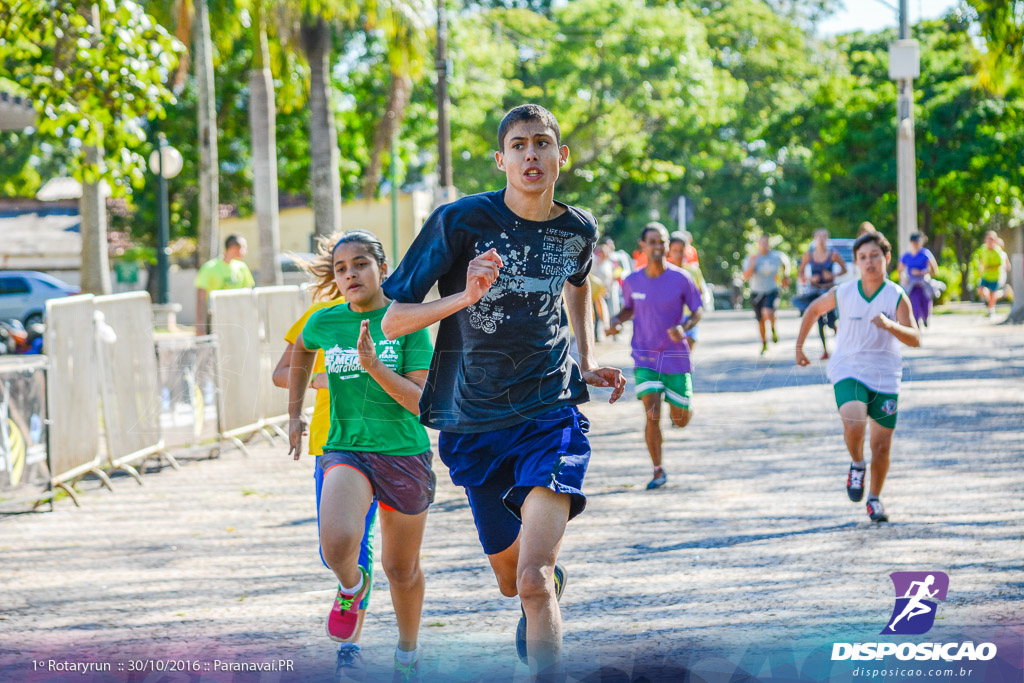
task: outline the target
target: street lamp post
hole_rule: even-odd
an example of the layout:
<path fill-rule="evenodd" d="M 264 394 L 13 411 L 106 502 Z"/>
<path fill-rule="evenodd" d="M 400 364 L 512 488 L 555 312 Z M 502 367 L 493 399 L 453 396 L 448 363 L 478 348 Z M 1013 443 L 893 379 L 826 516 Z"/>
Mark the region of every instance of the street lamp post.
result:
<path fill-rule="evenodd" d="M 168 262 L 169 242 L 169 206 L 167 180 L 176 177 L 182 169 L 183 161 L 181 154 L 175 148 L 168 145 L 164 134 L 160 133 L 158 137 L 158 148 L 154 150 L 149 159 L 150 170 L 158 177 L 159 193 L 159 224 L 157 234 L 157 267 L 159 275 L 159 286 L 157 292 L 157 304 L 169 304 L 169 266 Z"/>

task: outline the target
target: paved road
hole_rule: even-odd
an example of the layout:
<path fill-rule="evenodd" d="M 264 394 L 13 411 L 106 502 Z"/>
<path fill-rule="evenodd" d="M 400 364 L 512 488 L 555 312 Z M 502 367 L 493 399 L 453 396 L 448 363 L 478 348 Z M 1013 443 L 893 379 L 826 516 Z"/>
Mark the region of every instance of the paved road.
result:
<path fill-rule="evenodd" d="M 829 648 L 835 640 L 874 640 L 892 611 L 891 571 L 930 569 L 948 572 L 952 583 L 938 622 L 947 634 L 973 627 L 1024 635 L 1024 474 L 1024 328 L 995 326 L 978 316 L 937 316 L 922 348 L 908 351 L 892 467 L 883 498 L 893 523 L 872 525 L 861 506 L 848 502 L 843 488 L 847 461 L 832 396 L 819 365 L 799 370 L 791 360 L 797 320 L 791 312 L 780 321 L 782 342 L 761 358 L 750 312 L 724 312 L 703 322 L 695 375 L 696 415 L 688 429 L 670 431 L 665 442 L 669 485 L 656 493 L 643 490 L 650 473 L 640 406 L 631 393 L 613 407 L 596 400 L 585 408 L 593 423 L 588 511 L 570 526 L 561 554 L 572 578 L 563 600 L 567 654 L 578 670 L 607 666 L 715 667 L 712 657 L 756 645 Z M 249 458 L 228 450 L 219 459 L 188 461 L 182 470 L 147 473 L 144 487 L 118 477 L 113 495 L 86 481 L 81 510 L 64 500 L 54 513 L 0 517 L 0 679 L 40 654 L 114 662 L 172 656 L 249 662 L 276 655 L 290 659 L 308 676 L 331 669 L 335 649 L 322 633 L 334 583 L 317 559 L 311 459 L 293 463 L 282 446 L 257 445 Z M 518 601 L 501 597 L 480 550 L 465 499 L 438 468 L 440 486 L 422 550 L 428 590 L 422 632 L 431 678 L 524 678 L 512 647 Z M 385 578 L 378 566 L 374 596 L 364 633 L 367 658 L 387 668 L 396 634 Z M 632 367 L 624 342 L 601 344 L 602 361 Z"/>

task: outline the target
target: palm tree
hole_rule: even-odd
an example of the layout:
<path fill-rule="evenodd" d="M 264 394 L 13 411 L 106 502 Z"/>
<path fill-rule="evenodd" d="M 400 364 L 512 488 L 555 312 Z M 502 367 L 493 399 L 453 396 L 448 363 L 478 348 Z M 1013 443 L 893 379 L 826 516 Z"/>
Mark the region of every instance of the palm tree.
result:
<path fill-rule="evenodd" d="M 170 5 L 160 0 L 151 0 L 145 3 L 146 11 L 171 30 L 182 45 L 191 46 L 191 53 L 183 54 L 171 79 L 171 88 L 177 94 L 183 89 L 190 65 L 194 65 L 197 92 L 199 169 L 199 217 L 197 235 L 197 248 L 200 264 L 219 254 L 219 163 L 218 159 L 213 52 L 213 42 L 210 25 L 208 0 L 177 0 Z M 221 7 L 217 19 L 222 34 L 234 33 L 238 27 L 232 26 L 233 31 L 225 31 L 225 24 L 231 17 L 230 8 Z"/>
<path fill-rule="evenodd" d="M 207 0 L 195 0 L 195 18 L 193 30 L 193 41 L 195 57 L 195 73 L 197 88 L 199 167 L 199 218 L 197 247 L 200 264 L 215 256 L 219 253 L 219 173 L 212 41 Z"/>
<path fill-rule="evenodd" d="M 395 0 L 385 10 L 382 17 L 381 26 L 387 39 L 390 70 L 390 83 L 385 109 L 376 127 L 370 159 L 363 175 L 363 194 L 367 199 L 376 196 L 382 177 L 384 150 L 394 149 L 393 143 L 397 138 L 411 96 L 413 79 L 423 73 L 431 48 L 427 19 L 427 4 L 422 0 Z"/>
<path fill-rule="evenodd" d="M 310 72 L 310 92 L 309 96 L 310 116 L 310 181 L 316 235 L 329 235 L 341 230 L 341 207 L 339 163 L 340 159 L 330 85 L 330 63 L 331 29 L 323 14 L 317 16 L 304 11 L 298 35 L 300 45 L 308 60 Z"/>
<path fill-rule="evenodd" d="M 259 242 L 259 275 L 257 282 L 261 285 L 275 285 L 284 282 L 278 257 L 280 250 L 276 143 L 276 115 L 272 77 L 269 66 L 270 60 L 266 26 L 266 10 L 262 0 L 254 0 L 253 7 L 255 16 L 252 24 L 254 43 L 253 65 L 250 74 L 249 112 L 253 177 L 253 197 L 258 226 Z"/>

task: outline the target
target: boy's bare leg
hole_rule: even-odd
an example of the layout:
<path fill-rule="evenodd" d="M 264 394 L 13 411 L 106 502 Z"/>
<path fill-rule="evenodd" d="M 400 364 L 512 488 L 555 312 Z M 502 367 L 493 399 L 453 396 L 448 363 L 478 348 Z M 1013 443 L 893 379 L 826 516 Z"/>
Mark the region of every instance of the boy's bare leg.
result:
<path fill-rule="evenodd" d="M 519 543 L 519 553 L 516 584 L 526 617 L 527 627 L 527 649 L 534 672 L 546 671 L 559 660 L 562 641 L 561 617 L 556 598 L 554 579 L 554 567 L 569 515 L 571 499 L 570 495 L 535 486 L 527 496 L 521 510 L 523 525 Z"/>
<path fill-rule="evenodd" d="M 494 572 L 501 594 L 507 597 L 514 597 L 518 595 L 517 580 L 517 574 L 521 533 L 519 538 L 508 548 L 496 554 L 488 555 L 488 559 Z"/>
<path fill-rule="evenodd" d="M 660 425 L 661 407 L 661 395 L 656 392 L 642 396 L 642 402 L 646 413 L 645 438 L 653 466 L 658 469 L 662 464 L 662 447 L 663 439 Z"/>
<path fill-rule="evenodd" d="M 857 401 L 850 401 L 839 407 L 839 413 L 843 423 L 845 441 L 850 455 L 853 461 L 859 463 L 863 461 L 863 448 L 867 422 L 867 404 Z"/>
<path fill-rule="evenodd" d="M 870 496 L 879 498 L 890 464 L 890 452 L 894 429 L 881 426 L 872 420 L 870 431 L 870 445 L 872 453 L 872 459 L 870 465 Z"/>

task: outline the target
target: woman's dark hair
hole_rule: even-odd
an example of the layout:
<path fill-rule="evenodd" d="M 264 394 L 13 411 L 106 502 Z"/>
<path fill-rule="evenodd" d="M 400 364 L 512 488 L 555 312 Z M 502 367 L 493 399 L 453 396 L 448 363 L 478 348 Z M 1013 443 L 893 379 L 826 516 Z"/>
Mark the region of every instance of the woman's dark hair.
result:
<path fill-rule="evenodd" d="M 861 247 L 868 243 L 875 243 L 881 250 L 884 256 L 888 256 L 891 252 L 891 245 L 882 233 L 875 231 L 870 231 L 863 234 L 855 240 L 852 253 L 854 258 L 856 258 L 857 252 Z"/>
<path fill-rule="evenodd" d="M 338 246 L 343 244 L 354 243 L 362 244 L 372 256 L 379 266 L 385 265 L 387 261 L 385 252 L 381 243 L 377 237 L 368 231 L 360 230 L 355 230 L 344 233 L 334 245 L 331 251 L 332 262 Z"/>

